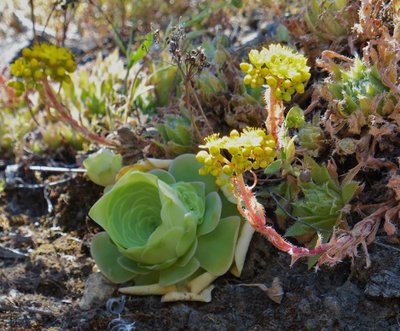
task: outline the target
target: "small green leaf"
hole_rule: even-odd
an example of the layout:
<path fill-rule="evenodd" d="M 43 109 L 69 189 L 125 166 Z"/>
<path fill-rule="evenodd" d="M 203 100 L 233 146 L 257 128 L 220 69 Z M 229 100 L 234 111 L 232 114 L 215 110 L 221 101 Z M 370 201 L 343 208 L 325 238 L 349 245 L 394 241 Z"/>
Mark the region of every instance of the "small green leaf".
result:
<path fill-rule="evenodd" d="M 344 185 L 341 191 L 342 191 L 342 199 L 344 204 L 348 203 L 352 198 L 357 189 L 358 189 L 359 185 L 357 182 L 349 182 L 348 184 Z"/>
<path fill-rule="evenodd" d="M 274 174 L 281 170 L 282 164 L 282 160 L 280 159 L 278 159 L 269 164 L 267 168 L 265 168 L 264 173 L 267 174 Z"/>
<path fill-rule="evenodd" d="M 242 8 L 243 6 L 243 1 L 241 0 L 231 0 L 231 4 L 235 7 L 238 8 Z"/>
<path fill-rule="evenodd" d="M 138 49 L 130 55 L 128 65 L 128 69 L 130 69 L 133 65 L 139 61 L 144 58 L 144 57 L 149 51 L 154 39 L 154 36 L 152 32 L 148 33 L 145 37 L 145 39 Z"/>
<path fill-rule="evenodd" d="M 161 169 L 152 169 L 152 170 L 147 173 L 149 173 L 156 176 L 161 180 L 170 185 L 176 183 L 175 179 L 168 171 Z"/>
<path fill-rule="evenodd" d="M 285 122 L 287 128 L 300 128 L 304 125 L 305 121 L 304 113 L 302 109 L 300 107 L 296 106 L 290 109 L 286 116 Z"/>
<path fill-rule="evenodd" d="M 205 193 L 207 194 L 213 191 L 218 191 L 218 187 L 213 176 L 209 175 L 203 176 L 198 173 L 202 165 L 196 160 L 195 155 L 191 154 L 182 154 L 174 159 L 169 168 L 169 172 L 175 177 L 176 181 L 181 181 L 190 182 L 197 181 L 205 183 Z"/>

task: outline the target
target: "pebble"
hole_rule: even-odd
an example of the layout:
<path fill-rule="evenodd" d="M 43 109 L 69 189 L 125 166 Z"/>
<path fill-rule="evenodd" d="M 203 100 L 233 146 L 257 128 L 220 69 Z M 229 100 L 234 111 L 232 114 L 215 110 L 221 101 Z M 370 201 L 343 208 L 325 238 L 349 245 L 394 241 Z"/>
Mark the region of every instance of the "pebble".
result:
<path fill-rule="evenodd" d="M 299 302 L 298 309 L 304 314 L 311 314 L 311 306 L 308 300 L 304 298 Z"/>
<path fill-rule="evenodd" d="M 88 310 L 96 306 L 99 306 L 105 304 L 107 300 L 111 297 L 116 288 L 115 286 L 107 282 L 105 278 L 99 273 L 94 273 L 90 275 L 86 281 L 84 293 L 79 303 L 80 308 L 83 310 Z"/>
<path fill-rule="evenodd" d="M 365 294 L 374 297 L 381 297 L 389 299 L 393 299 L 400 298 L 400 277 L 399 273 L 391 270 L 384 270 L 380 272 L 372 275 L 371 275 L 370 279 L 366 286 L 365 290 Z"/>
<path fill-rule="evenodd" d="M 331 296 L 329 296 L 324 298 L 323 303 L 324 307 L 333 315 L 337 318 L 338 317 L 341 315 L 341 310 L 340 303 L 337 298 L 338 297 Z"/>

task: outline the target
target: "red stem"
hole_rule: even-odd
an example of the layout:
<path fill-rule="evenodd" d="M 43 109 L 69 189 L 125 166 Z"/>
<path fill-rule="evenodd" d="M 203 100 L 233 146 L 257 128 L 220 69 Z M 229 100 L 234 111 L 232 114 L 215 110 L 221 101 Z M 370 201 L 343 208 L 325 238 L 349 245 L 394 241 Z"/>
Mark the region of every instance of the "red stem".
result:
<path fill-rule="evenodd" d="M 45 95 L 50 102 L 50 105 L 56 109 L 57 109 L 61 119 L 69 124 L 73 128 L 82 135 L 89 140 L 106 146 L 115 147 L 117 144 L 91 131 L 77 122 L 74 118 L 72 118 L 68 109 L 68 108 L 59 101 L 56 95 L 46 79 L 44 79 L 43 83 Z"/>
<path fill-rule="evenodd" d="M 284 120 L 284 111 L 283 102 L 276 97 L 274 88 L 268 87 L 265 93 L 265 101 L 267 105 L 267 109 L 268 113 L 265 123 L 268 133 L 272 134 L 277 144 L 278 149 L 282 145 L 280 137 L 280 133 L 282 129 L 282 124 Z"/>
<path fill-rule="evenodd" d="M 277 248 L 282 251 L 287 253 L 292 256 L 292 264 L 301 257 L 307 257 L 325 253 L 331 246 L 330 244 L 322 244 L 312 249 L 308 249 L 304 247 L 298 247 L 287 241 L 271 226 L 266 225 L 265 211 L 262 205 L 258 203 L 252 191 L 245 185 L 243 175 L 240 174 L 232 178 L 232 182 L 234 187 L 234 193 L 237 199 L 237 206 L 240 213 L 251 225 L 255 230 L 263 235 Z"/>

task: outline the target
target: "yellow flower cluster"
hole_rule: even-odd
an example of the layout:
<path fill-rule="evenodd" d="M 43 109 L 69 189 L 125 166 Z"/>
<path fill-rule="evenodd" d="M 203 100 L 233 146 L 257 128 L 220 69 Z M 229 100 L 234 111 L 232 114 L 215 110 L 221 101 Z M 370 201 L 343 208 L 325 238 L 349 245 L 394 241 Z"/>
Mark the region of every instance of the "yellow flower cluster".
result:
<path fill-rule="evenodd" d="M 213 134 L 205 139 L 205 144 L 200 146 L 200 148 L 208 149 L 208 151 L 202 150 L 196 156 L 196 160 L 205 165 L 198 171 L 202 175 L 210 173 L 217 178 L 217 184 L 223 186 L 226 182 L 224 178 L 241 174 L 252 169 L 265 168 L 276 158 L 275 141 L 271 135 L 267 135 L 264 130 L 256 128 L 247 128 L 240 134 L 237 130 L 233 130 L 230 135 L 221 137 L 217 134 Z"/>
<path fill-rule="evenodd" d="M 250 63 L 241 63 L 240 68 L 247 74 L 244 78 L 244 83 L 249 85 L 253 88 L 260 87 L 266 84 L 274 89 L 275 96 L 281 100 L 290 101 L 292 96 L 295 92 L 304 93 L 304 84 L 311 76 L 309 72 L 310 68 L 307 65 L 307 59 L 301 54 L 287 47 L 276 44 L 271 44 L 268 48 L 264 48 L 260 51 L 256 50 L 251 50 L 249 54 Z"/>
<path fill-rule="evenodd" d="M 45 77 L 50 77 L 52 80 L 60 82 L 66 81 L 70 81 L 69 73 L 75 71 L 76 65 L 73 55 L 68 49 L 48 44 L 37 44 L 30 48 L 26 48 L 22 50 L 22 57 L 18 58 L 11 66 L 11 72 L 14 76 L 22 78 L 30 85 L 39 81 Z"/>

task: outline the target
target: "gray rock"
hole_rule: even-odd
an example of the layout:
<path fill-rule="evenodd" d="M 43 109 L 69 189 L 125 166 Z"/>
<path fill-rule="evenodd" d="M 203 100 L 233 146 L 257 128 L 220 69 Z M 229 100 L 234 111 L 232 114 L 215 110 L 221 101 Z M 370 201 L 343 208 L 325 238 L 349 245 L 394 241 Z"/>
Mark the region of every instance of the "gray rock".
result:
<path fill-rule="evenodd" d="M 311 308 L 310 304 L 308 300 L 304 298 L 299 302 L 298 309 L 304 314 L 311 314 Z"/>
<path fill-rule="evenodd" d="M 324 298 L 323 303 L 324 307 L 335 317 L 337 318 L 338 317 L 341 315 L 341 308 L 340 303 L 337 298 L 338 297 L 333 296 L 329 296 Z"/>
<path fill-rule="evenodd" d="M 360 298 L 363 296 L 359 288 L 353 283 L 349 281 L 346 281 L 343 285 L 336 289 L 336 292 L 339 303 L 340 301 L 340 306 L 343 308 L 345 313 L 349 313 L 349 312 L 353 313 L 355 312 L 360 301 Z"/>
<path fill-rule="evenodd" d="M 365 294 L 372 297 L 393 298 L 400 298 L 400 276 L 398 272 L 397 273 L 391 270 L 383 270 L 375 274 L 371 275 L 370 279 L 366 286 L 365 290 Z"/>
<path fill-rule="evenodd" d="M 304 323 L 306 324 L 304 326 L 306 330 L 311 331 L 318 330 L 318 322 L 314 319 L 309 319 Z"/>
<path fill-rule="evenodd" d="M 111 297 L 116 288 L 115 285 L 110 284 L 102 275 L 101 273 L 94 273 L 90 275 L 86 281 L 84 293 L 79 303 L 80 308 L 83 310 L 88 310 L 94 307 L 102 305 Z"/>

